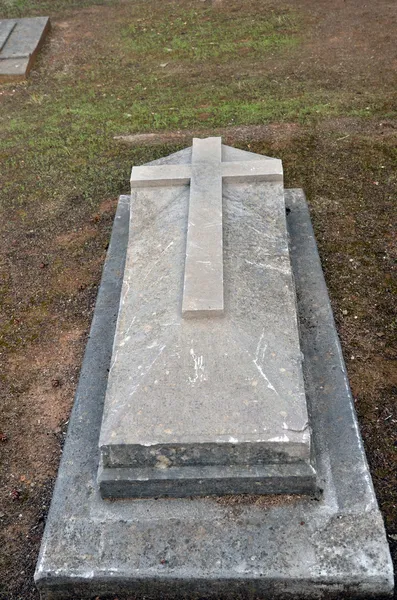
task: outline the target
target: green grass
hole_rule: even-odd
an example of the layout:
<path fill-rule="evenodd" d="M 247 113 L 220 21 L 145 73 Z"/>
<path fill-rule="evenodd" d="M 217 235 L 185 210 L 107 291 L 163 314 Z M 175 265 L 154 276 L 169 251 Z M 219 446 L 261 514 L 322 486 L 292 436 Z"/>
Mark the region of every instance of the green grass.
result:
<path fill-rule="evenodd" d="M 263 52 L 289 49 L 295 47 L 299 42 L 296 32 L 298 31 L 298 20 L 296 14 L 291 11 L 279 14 L 274 11 L 265 12 L 255 18 L 245 18 L 238 14 L 232 15 L 220 13 L 216 20 L 211 9 L 199 10 L 191 10 L 179 15 L 168 6 L 164 12 L 164 20 L 158 23 L 152 23 L 151 18 L 141 19 L 123 28 L 122 35 L 125 47 L 138 55 L 152 58 L 168 56 L 172 60 L 195 61 L 217 60 L 226 61 L 240 53 L 259 54 Z"/>
<path fill-rule="evenodd" d="M 92 5 L 109 5 L 114 3 L 114 0 L 0 0 L 0 18 L 16 18 L 47 15 L 55 15 L 60 12 L 73 9 L 86 7 Z"/>
<path fill-rule="evenodd" d="M 122 5 L 104 18 L 99 13 L 88 42 L 74 41 L 63 57 L 58 54 L 56 65 L 51 68 L 52 49 L 44 49 L 38 61 L 38 71 L 26 84 L 2 86 L 9 98 L 0 116 L 2 134 L 0 144 L 2 194 L 0 202 L 7 211 L 30 204 L 39 205 L 38 216 L 56 198 L 68 198 L 78 194 L 87 202 L 94 204 L 101 199 L 127 190 L 130 165 L 155 158 L 170 149 L 126 148 L 117 144 L 112 137 L 119 134 L 194 128 L 211 128 L 287 121 L 313 125 L 321 119 L 342 116 L 369 117 L 393 114 L 388 93 L 364 88 L 358 96 L 354 89 L 346 90 L 336 83 L 330 86 L 327 73 L 306 74 L 306 78 L 294 77 L 290 65 L 298 64 L 304 41 L 305 20 L 303 14 L 284 5 L 264 7 L 263 2 L 250 2 L 242 12 L 238 4 L 231 2 L 225 10 L 212 10 L 207 4 L 193 0 L 162 1 L 137 0 Z M 52 6 L 53 11 L 94 4 L 87 1 L 73 1 L 3 0 L 2 13 L 15 15 L 19 11 L 23 15 Z M 61 34 L 55 30 L 52 35 L 60 44 Z"/>

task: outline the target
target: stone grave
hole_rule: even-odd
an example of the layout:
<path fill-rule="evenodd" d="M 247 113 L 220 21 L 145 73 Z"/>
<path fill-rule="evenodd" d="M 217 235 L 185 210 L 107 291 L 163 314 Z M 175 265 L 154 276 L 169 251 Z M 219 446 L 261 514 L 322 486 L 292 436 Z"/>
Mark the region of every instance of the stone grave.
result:
<path fill-rule="evenodd" d="M 191 597 L 342 598 L 390 597 L 393 589 L 392 567 L 383 525 L 372 486 L 303 191 L 283 189 L 282 161 L 223 146 L 220 138 L 194 139 L 192 147 L 131 171 L 132 195 L 120 198 L 73 411 L 35 576 L 42 598 L 81 598 L 104 595 L 151 597 Z"/>
<path fill-rule="evenodd" d="M 50 29 L 50 19 L 47 17 L 12 19 L 0 20 L 0 82 L 15 81 L 26 79 L 34 63 L 36 56 L 44 41 L 46 36 Z"/>
<path fill-rule="evenodd" d="M 203 495 L 222 493 L 311 492 L 315 487 L 315 472 L 311 462 L 310 434 L 301 363 L 295 296 L 288 250 L 281 161 L 222 147 L 220 137 L 193 141 L 191 165 L 134 167 L 132 173 L 131 241 L 128 248 L 121 302 L 100 437 L 101 461 L 99 484 L 104 496 Z M 222 207 L 222 191 L 231 202 Z M 238 195 L 241 199 L 235 215 Z M 253 183 L 250 195 L 246 190 Z"/>

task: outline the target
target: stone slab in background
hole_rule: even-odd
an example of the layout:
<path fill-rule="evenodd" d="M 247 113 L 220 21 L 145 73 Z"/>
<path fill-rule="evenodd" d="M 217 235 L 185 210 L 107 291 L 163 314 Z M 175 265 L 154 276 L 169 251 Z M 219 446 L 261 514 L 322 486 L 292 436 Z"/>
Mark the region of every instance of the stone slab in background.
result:
<path fill-rule="evenodd" d="M 11 20 L 0 20 L 0 82 L 15 81 L 21 80 L 26 78 L 34 63 L 37 54 L 42 45 L 47 34 L 50 28 L 50 19 L 47 17 L 36 17 Z"/>
<path fill-rule="evenodd" d="M 322 495 L 315 499 L 307 497 L 247 498 L 196 498 L 105 501 L 100 497 L 96 482 L 99 457 L 98 440 L 120 295 L 128 233 L 129 196 L 121 196 L 119 204 L 64 450 L 37 566 L 35 578 L 43 600 L 87 598 L 108 594 L 122 599 L 134 596 L 149 598 L 169 597 L 255 598 L 259 596 L 271 599 L 347 599 L 391 598 L 393 591 L 393 571 L 382 519 L 376 501 L 360 435 L 343 359 L 317 251 L 307 206 L 301 190 L 286 190 L 292 266 L 297 288 L 302 351 L 305 357 L 303 365 Z"/>
<path fill-rule="evenodd" d="M 10 19 L 6 19 L 8 20 L 1 20 L 0 23 L 0 49 L 1 51 L 14 28 L 16 24 L 16 20 Z"/>

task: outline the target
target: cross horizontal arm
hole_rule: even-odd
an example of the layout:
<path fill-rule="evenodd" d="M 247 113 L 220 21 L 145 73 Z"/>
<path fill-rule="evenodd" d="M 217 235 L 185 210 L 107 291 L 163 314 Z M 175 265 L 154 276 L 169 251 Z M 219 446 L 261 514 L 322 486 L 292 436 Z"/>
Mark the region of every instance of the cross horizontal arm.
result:
<path fill-rule="evenodd" d="M 131 188 L 142 187 L 173 186 L 190 184 L 191 174 L 191 165 L 179 164 L 181 165 L 167 165 L 139 166 L 133 167 L 131 175 Z"/>
<path fill-rule="evenodd" d="M 283 174 L 282 161 L 278 159 L 269 159 L 265 160 L 236 162 L 225 162 L 221 164 L 222 175 L 224 183 L 241 182 L 252 179 L 256 181 L 283 181 Z"/>

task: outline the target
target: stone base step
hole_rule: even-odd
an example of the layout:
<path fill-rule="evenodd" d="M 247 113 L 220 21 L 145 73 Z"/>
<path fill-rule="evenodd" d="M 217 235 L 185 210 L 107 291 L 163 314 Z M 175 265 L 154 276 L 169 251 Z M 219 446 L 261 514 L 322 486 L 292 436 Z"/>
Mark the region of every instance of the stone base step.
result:
<path fill-rule="evenodd" d="M 293 463 L 289 464 L 277 464 L 246 467 L 238 466 L 229 467 L 221 466 L 207 466 L 173 467 L 164 469 L 154 468 L 103 468 L 99 470 L 98 481 L 102 497 L 111 498 L 179 497 L 237 494 L 313 494 L 316 490 L 316 479 L 314 467 L 306 463 Z"/>

